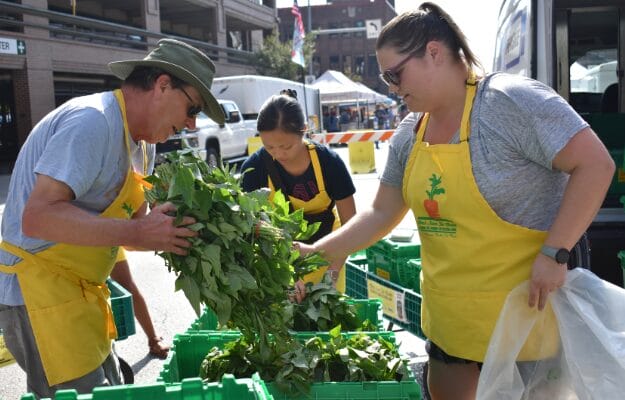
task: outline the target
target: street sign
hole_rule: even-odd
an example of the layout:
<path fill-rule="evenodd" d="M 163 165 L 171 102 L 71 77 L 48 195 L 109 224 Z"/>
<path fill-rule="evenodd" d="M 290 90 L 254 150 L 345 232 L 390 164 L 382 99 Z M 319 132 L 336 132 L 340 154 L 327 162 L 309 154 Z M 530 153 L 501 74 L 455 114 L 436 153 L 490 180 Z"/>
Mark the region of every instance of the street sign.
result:
<path fill-rule="evenodd" d="M 0 54 L 7 54 L 22 55 L 26 54 L 26 48 L 24 40 L 19 40 L 8 38 L 4 38 L 0 37 Z"/>
<path fill-rule="evenodd" d="M 366 20 L 366 33 L 367 39 L 376 39 L 379 35 L 380 32 L 382 28 L 382 24 L 381 19 L 374 19 L 370 20 Z"/>

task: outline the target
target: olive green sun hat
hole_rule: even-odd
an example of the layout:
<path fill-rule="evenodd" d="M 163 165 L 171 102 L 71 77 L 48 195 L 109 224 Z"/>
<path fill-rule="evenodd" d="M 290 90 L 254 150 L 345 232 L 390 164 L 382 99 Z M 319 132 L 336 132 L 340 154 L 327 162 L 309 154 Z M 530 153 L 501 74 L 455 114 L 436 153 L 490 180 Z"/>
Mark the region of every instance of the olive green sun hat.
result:
<path fill-rule="evenodd" d="M 196 48 L 178 40 L 170 39 L 160 39 L 156 48 L 149 53 L 143 60 L 127 60 L 111 62 L 108 66 L 115 76 L 123 80 L 127 78 L 136 66 L 146 66 L 159 68 L 192 86 L 200 93 L 204 103 L 203 112 L 216 122 L 220 124 L 224 123 L 225 117 L 222 109 L 210 90 L 215 72 L 215 66 L 208 56 Z"/>

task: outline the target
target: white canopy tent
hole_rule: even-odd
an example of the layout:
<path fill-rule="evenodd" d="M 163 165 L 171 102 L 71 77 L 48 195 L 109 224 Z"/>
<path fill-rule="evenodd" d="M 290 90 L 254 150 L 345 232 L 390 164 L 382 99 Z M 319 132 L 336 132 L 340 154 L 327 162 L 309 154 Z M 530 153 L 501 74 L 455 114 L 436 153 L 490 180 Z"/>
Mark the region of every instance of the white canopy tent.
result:
<path fill-rule="evenodd" d="M 325 104 L 332 103 L 358 103 L 362 104 L 379 103 L 383 103 L 389 100 L 387 96 L 380 94 L 360 83 L 354 82 L 342 73 L 334 70 L 327 70 L 311 84 L 320 91 L 321 102 Z"/>

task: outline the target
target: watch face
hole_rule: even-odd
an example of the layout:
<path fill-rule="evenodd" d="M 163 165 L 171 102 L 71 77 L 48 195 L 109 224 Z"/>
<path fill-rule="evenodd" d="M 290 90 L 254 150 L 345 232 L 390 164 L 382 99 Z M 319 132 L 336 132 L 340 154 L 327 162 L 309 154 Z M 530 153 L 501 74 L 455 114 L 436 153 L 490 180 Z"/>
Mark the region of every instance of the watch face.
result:
<path fill-rule="evenodd" d="M 570 252 L 565 249 L 559 249 L 556 254 L 555 257 L 556 262 L 560 264 L 564 264 L 568 263 Z"/>

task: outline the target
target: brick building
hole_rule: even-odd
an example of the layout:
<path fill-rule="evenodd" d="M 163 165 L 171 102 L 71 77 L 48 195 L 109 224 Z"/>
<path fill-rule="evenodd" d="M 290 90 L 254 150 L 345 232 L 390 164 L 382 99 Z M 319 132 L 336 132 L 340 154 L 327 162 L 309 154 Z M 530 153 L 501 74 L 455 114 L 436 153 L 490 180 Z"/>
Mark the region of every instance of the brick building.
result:
<path fill-rule="evenodd" d="M 317 77 L 329 69 L 340 71 L 350 77 L 359 76 L 363 84 L 381 93 L 387 93 L 387 87 L 378 79 L 379 71 L 375 54 L 375 39 L 368 39 L 365 31 L 321 34 L 317 37 L 315 53 L 313 59 L 313 74 Z M 312 30 L 365 27 L 366 22 L 379 20 L 382 26 L 397 15 L 394 5 L 394 0 L 334 0 L 325 5 L 318 5 L 310 6 Z M 279 24 L 279 34 L 282 41 L 291 40 L 293 32 L 293 18 L 290 8 L 282 8 L 278 10 Z M 308 8 L 306 0 L 301 0 L 298 3 L 307 32 L 308 30 Z"/>
<path fill-rule="evenodd" d="M 275 28 L 277 20 L 276 0 L 76 0 L 75 16 L 69 0 L 0 0 L 0 163 L 11 163 L 32 127 L 53 108 L 74 96 L 110 89 L 119 85 L 106 66 L 109 61 L 143 57 L 161 37 L 174 37 L 192 44 L 206 52 L 216 62 L 217 76 L 255 73 L 248 60 L 252 52 L 262 45 L 262 38 Z"/>

